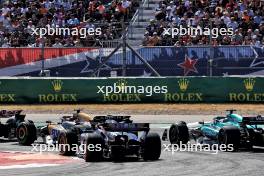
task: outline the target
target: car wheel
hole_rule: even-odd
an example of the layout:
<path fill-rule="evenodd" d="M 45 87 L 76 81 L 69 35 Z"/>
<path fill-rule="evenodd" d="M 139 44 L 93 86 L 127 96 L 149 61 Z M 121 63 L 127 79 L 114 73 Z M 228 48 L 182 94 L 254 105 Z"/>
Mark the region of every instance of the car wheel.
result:
<path fill-rule="evenodd" d="M 75 155 L 76 152 L 77 151 L 72 149 L 76 148 L 77 150 L 78 145 L 77 147 L 78 141 L 78 137 L 75 132 L 69 131 L 65 131 L 67 132 L 61 132 L 59 135 L 58 139 L 59 151 L 61 155 L 70 156 Z"/>
<path fill-rule="evenodd" d="M 189 131 L 187 126 L 185 122 L 182 121 L 177 124 L 172 124 L 169 130 L 169 140 L 171 144 L 180 144 L 181 141 L 183 143 L 181 144 L 186 144 L 189 140 Z"/>
<path fill-rule="evenodd" d="M 240 132 L 239 128 L 231 126 L 225 126 L 227 127 L 223 127 L 219 132 L 218 137 L 218 141 L 219 145 L 225 144 L 224 145 L 227 147 L 231 145 L 233 146 L 232 148 L 234 149 L 228 151 L 235 151 L 239 148 L 240 144 Z"/>
<path fill-rule="evenodd" d="M 145 161 L 148 160 L 158 160 L 161 154 L 161 141 L 160 136 L 156 133 L 148 133 L 148 134 L 145 139 L 143 147 L 143 158 Z"/>
<path fill-rule="evenodd" d="M 8 138 L 9 129 L 8 128 L 6 124 L 1 124 L 0 122 L 0 137 L 3 137 Z"/>
<path fill-rule="evenodd" d="M 86 162 L 92 162 L 101 161 L 103 158 L 103 154 L 104 140 L 101 135 L 100 135 L 96 133 L 89 133 L 87 139 L 86 146 L 86 150 L 84 158 Z"/>
<path fill-rule="evenodd" d="M 31 145 L 36 139 L 37 131 L 36 133 L 36 128 L 34 124 L 35 123 L 29 122 L 24 122 L 20 123 L 16 129 L 16 135 L 18 142 L 22 145 Z"/>

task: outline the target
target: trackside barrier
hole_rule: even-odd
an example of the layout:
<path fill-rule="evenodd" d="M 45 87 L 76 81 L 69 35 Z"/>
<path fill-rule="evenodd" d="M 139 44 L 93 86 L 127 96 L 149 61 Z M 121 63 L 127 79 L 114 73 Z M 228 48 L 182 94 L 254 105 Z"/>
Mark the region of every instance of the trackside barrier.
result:
<path fill-rule="evenodd" d="M 54 78 L 32 78 L 26 77 L 12 78 L 0 78 L 0 104 L 56 104 L 67 103 L 71 104 L 80 103 L 202 103 L 264 103 L 264 77 L 172 77 L 150 78 Z"/>

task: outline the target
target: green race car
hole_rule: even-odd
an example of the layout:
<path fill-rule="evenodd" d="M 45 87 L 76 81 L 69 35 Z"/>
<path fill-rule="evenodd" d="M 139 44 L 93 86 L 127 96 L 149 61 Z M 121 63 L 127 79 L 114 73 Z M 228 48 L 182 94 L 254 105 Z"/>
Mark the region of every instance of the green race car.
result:
<path fill-rule="evenodd" d="M 187 124 L 183 121 L 178 123 L 172 124 L 168 130 L 166 129 L 163 134 L 163 140 L 169 139 L 171 144 L 178 144 L 180 143 L 185 144 L 192 139 L 198 143 L 203 144 L 207 143 L 214 144 L 225 144 L 226 146 L 231 145 L 233 146 L 233 150 L 236 150 L 240 148 L 245 148 L 252 149 L 253 146 L 264 146 L 264 117 L 260 116 L 261 115 L 256 116 L 246 117 L 233 113 L 237 110 L 227 110 L 229 113 L 225 116 L 218 116 L 214 118 L 212 122 L 198 122 L 196 125 L 192 124 Z"/>

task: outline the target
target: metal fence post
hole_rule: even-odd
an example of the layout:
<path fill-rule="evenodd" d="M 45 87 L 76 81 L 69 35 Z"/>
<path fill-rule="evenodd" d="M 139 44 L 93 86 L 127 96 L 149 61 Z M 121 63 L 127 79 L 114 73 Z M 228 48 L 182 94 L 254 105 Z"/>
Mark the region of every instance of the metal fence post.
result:
<path fill-rule="evenodd" d="M 125 22 L 124 17 L 122 23 L 123 36 L 122 41 L 123 41 L 122 45 L 123 51 L 123 58 L 122 63 L 123 61 L 122 66 L 122 76 L 125 77 L 126 75 L 126 64 L 127 60 L 126 53 L 127 55 L 126 50 L 126 36 L 127 34 Z"/>
<path fill-rule="evenodd" d="M 209 40 L 210 53 L 209 66 L 210 68 L 209 75 L 211 78 L 213 74 L 213 60 L 212 49 L 213 51 L 212 42 L 212 36 L 210 33 Z M 210 19 L 210 30 L 212 31 L 213 26 L 212 25 L 212 19 Z"/>
<path fill-rule="evenodd" d="M 149 8 L 149 3 L 150 5 L 149 0 L 146 0 L 148 1 L 148 10 Z"/>
<path fill-rule="evenodd" d="M 41 45 L 42 43 L 41 50 L 41 71 L 43 75 L 45 68 L 44 52 L 45 42 L 43 37 L 41 40 L 42 40 Z"/>

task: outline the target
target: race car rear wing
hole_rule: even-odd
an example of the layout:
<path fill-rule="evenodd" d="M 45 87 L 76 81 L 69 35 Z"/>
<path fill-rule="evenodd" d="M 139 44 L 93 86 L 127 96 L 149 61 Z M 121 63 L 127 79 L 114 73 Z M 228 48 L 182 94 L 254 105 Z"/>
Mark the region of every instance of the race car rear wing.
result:
<path fill-rule="evenodd" d="M 106 123 L 102 124 L 102 125 L 106 131 L 115 132 L 130 132 L 145 131 L 149 131 L 150 127 L 149 129 L 149 123 Z"/>
<path fill-rule="evenodd" d="M 96 116 L 93 118 L 93 122 L 102 123 L 106 122 L 108 120 L 113 120 L 117 122 L 124 122 L 128 123 L 133 121 L 131 120 L 130 119 L 131 116 L 116 116 L 108 115 L 106 116 Z"/>
<path fill-rule="evenodd" d="M 263 117 L 259 115 L 260 116 L 245 117 L 244 116 L 242 122 L 243 124 L 252 125 L 258 125 L 263 124 L 264 126 L 264 117 Z"/>
<path fill-rule="evenodd" d="M 12 117 L 16 115 L 18 115 L 24 110 L 15 110 L 11 111 L 5 110 L 0 110 L 0 118 L 8 118 Z"/>

